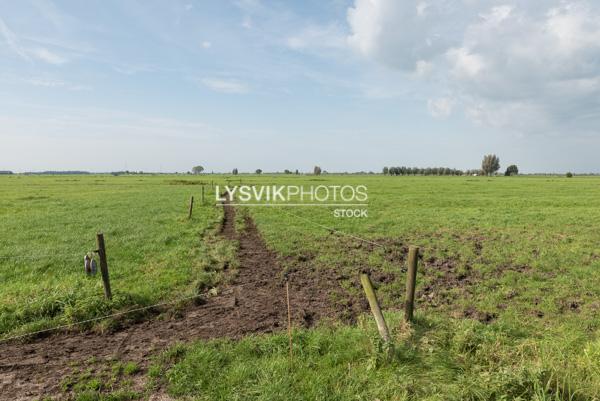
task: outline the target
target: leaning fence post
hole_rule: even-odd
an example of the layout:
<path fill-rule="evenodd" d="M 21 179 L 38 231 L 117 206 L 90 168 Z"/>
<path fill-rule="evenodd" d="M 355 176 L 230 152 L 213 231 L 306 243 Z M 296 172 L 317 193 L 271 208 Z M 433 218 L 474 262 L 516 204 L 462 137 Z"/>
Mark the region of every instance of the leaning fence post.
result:
<path fill-rule="evenodd" d="M 97 243 L 97 252 L 99 256 L 100 262 L 100 269 L 104 287 L 105 296 L 108 300 L 112 299 L 112 295 L 109 276 L 104 239 L 104 238 L 102 233 L 97 233 L 96 237 Z"/>
<path fill-rule="evenodd" d="M 405 321 L 409 322 L 413 320 L 413 315 L 415 292 L 417 269 L 419 248 L 415 246 L 410 246 L 408 256 L 408 271 L 406 285 L 406 295 L 404 317 Z"/>
<path fill-rule="evenodd" d="M 390 337 L 388 327 L 386 323 L 383 315 L 375 292 L 370 279 L 369 275 L 362 273 L 361 276 L 361 282 L 369 303 L 372 312 L 376 321 L 379 333 L 383 339 L 386 343 L 390 341 Z"/>
<path fill-rule="evenodd" d="M 191 219 L 192 215 L 193 208 L 194 198 L 195 197 L 191 196 L 189 206 L 189 210 L 188 219 Z"/>

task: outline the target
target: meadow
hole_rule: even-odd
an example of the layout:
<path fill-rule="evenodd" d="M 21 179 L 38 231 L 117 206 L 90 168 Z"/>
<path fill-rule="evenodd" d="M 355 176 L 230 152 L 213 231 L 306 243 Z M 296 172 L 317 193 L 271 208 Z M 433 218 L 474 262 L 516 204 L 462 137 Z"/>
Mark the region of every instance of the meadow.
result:
<path fill-rule="evenodd" d="M 231 255 L 227 244 L 213 244 L 209 240 L 219 228 L 222 212 L 208 201 L 210 187 L 206 185 L 206 205 L 200 203 L 202 180 L 186 181 L 174 177 L 104 176 L 60 176 L 3 176 L 0 180 L 0 338 L 22 334 L 193 295 L 197 293 L 196 289 L 218 281 L 219 265 Z M 104 233 L 110 276 L 114 295 L 111 301 L 105 299 L 99 274 L 89 277 L 84 274 L 83 259 L 85 254 L 96 249 L 96 232 Z M 189 198 L 194 195 L 196 199 L 193 217 L 188 221 Z M 111 324 L 115 321 L 103 321 L 99 324 Z"/>
<path fill-rule="evenodd" d="M 294 328 L 293 358 L 290 360 L 286 333 L 258 334 L 239 340 L 219 339 L 179 345 L 158 356 L 147 373 L 150 380 L 148 394 L 158 387 L 175 397 L 203 400 L 464 400 L 579 400 L 600 399 L 600 242 L 600 179 L 593 177 L 389 177 L 378 175 L 241 175 L 234 178 L 248 184 L 303 185 L 366 185 L 368 189 L 368 218 L 336 218 L 329 207 L 242 207 L 254 220 L 268 247 L 278 253 L 282 269 L 309 268 L 328 278 L 333 271 L 349 297 L 363 297 L 356 280 L 360 271 L 370 271 L 393 336 L 392 351 L 382 343 L 367 311 L 350 324 L 327 320 L 310 329 Z M 179 176 L 85 176 L 19 177 L 0 177 L 0 282 L 0 334 L 9 335 L 193 293 L 201 283 L 217 284 L 221 278 L 219 264 L 234 257 L 230 245 L 216 235 L 222 211 L 209 201 L 187 222 L 187 203 L 190 195 L 199 193 L 197 183 L 213 180 L 224 185 L 232 176 L 183 177 Z M 94 246 L 94 233 L 104 230 L 116 295 L 112 303 L 102 299 L 101 280 L 84 276 L 81 258 Z M 402 320 L 407 245 L 421 246 L 414 323 L 406 324 Z M 87 391 L 80 399 L 101 399 L 109 395 Z M 32 255 L 32 259 L 14 259 L 18 255 Z M 337 295 L 330 302 L 345 302 Z"/>
<path fill-rule="evenodd" d="M 298 208 L 291 211 L 253 208 L 252 213 L 267 242 L 293 265 L 297 259 L 308 260 L 320 270 L 334 269 L 345 274 L 347 291 L 360 294 L 362 290 L 355 284 L 358 271 L 369 270 L 375 279 L 379 296 L 396 337 L 398 356 L 370 373 L 367 361 L 359 362 L 348 354 L 363 349 L 366 340 L 362 331 L 355 331 L 357 347 L 342 344 L 348 329 L 340 329 L 341 343 L 326 345 L 324 353 L 332 358 L 342 355 L 336 365 L 357 388 L 341 386 L 332 378 L 328 389 L 340 399 L 350 399 L 354 393 L 362 399 L 596 399 L 600 396 L 600 246 L 600 181 L 596 178 L 530 177 L 388 177 L 350 176 L 309 178 L 321 184 L 366 184 L 369 189 L 369 218 L 336 218 L 330 210 L 319 208 Z M 401 318 L 405 284 L 405 258 L 407 245 L 420 245 L 422 256 L 418 278 L 416 322 L 411 328 L 404 325 Z M 305 333 L 311 341 L 323 341 L 319 334 Z M 311 375 L 304 383 L 310 388 L 317 379 Z M 355 237 L 385 245 L 378 248 Z M 365 352 L 358 358 L 373 359 L 373 353 Z M 275 358 L 270 355 L 258 359 L 262 362 Z M 297 399 L 319 399 L 315 396 Z M 372 343 L 367 349 L 377 350 Z"/>

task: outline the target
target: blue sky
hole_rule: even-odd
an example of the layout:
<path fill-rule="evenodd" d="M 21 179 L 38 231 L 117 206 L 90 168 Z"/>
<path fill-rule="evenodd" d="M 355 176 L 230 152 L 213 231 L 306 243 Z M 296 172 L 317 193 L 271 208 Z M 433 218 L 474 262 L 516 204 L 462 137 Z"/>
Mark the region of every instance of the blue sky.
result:
<path fill-rule="evenodd" d="M 298 169 L 309 172 L 315 164 L 329 171 L 379 170 L 386 165 L 437 166 L 477 169 L 484 153 L 498 153 L 503 167 L 515 162 L 524 172 L 600 172 L 598 153 L 600 149 L 600 7 L 590 1 L 539 0 L 528 2 L 474 0 L 410 1 L 382 0 L 275 2 L 263 0 L 215 1 L 0 1 L 0 168 L 17 171 L 78 169 L 100 171 L 123 169 L 153 171 L 187 171 L 199 163 L 209 171 Z"/>

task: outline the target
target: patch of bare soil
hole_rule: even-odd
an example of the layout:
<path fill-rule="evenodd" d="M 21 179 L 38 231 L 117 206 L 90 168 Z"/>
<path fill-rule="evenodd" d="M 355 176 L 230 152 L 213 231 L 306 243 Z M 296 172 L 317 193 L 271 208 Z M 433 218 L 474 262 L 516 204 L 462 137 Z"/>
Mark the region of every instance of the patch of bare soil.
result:
<path fill-rule="evenodd" d="M 235 276 L 214 297 L 208 297 L 202 305 L 190 305 L 182 313 L 167 318 L 163 316 L 124 328 L 117 332 L 102 334 L 88 332 L 76 333 L 56 333 L 48 337 L 35 339 L 28 343 L 12 342 L 0 344 L 0 400 L 35 400 L 52 395 L 56 399 L 68 399 L 70 395 L 61 388 L 64 379 L 74 372 L 83 363 L 93 374 L 107 368 L 112 361 L 133 361 L 140 367 L 139 386 L 143 388 L 142 376 L 150 363 L 151 357 L 174 343 L 221 337 L 237 338 L 252 333 L 267 333 L 287 328 L 287 308 L 284 276 L 276 253 L 267 248 L 253 221 L 246 217 L 244 232 L 235 232 L 235 209 L 224 204 L 224 219 L 221 233 L 227 238 L 239 241 L 238 257 L 240 266 Z M 332 297 L 346 299 L 334 273 L 299 267 L 288 271 L 292 317 L 294 326 L 310 327 L 320 320 L 330 318 L 335 319 L 348 318 L 348 310 L 352 310 L 352 301 L 332 302 Z"/>
<path fill-rule="evenodd" d="M 444 305 L 450 305 L 459 297 L 468 297 L 471 293 L 470 289 L 480 281 L 480 275 L 469 267 L 458 269 L 456 260 L 450 259 L 439 259 L 431 257 L 422 261 L 422 274 L 428 278 L 428 282 L 417 292 L 417 298 L 420 302 L 432 307 Z"/>
<path fill-rule="evenodd" d="M 417 282 L 425 284 L 420 285 L 416 295 L 417 303 L 421 307 L 433 308 L 452 305 L 459 299 L 468 298 L 471 294 L 472 288 L 480 282 L 482 278 L 480 273 L 467 266 L 461 266 L 458 259 L 450 257 L 442 259 L 427 255 L 428 251 L 420 250 Z M 404 281 L 409 247 L 399 239 L 385 238 L 380 238 L 371 243 L 345 239 L 341 240 L 346 250 L 346 257 L 352 259 L 354 264 L 363 266 L 362 270 L 369 273 L 376 287 L 381 285 L 385 293 L 385 285 Z M 385 261 L 397 267 L 397 270 L 392 272 L 379 270 L 377 266 L 372 266 L 368 260 L 368 254 L 377 253 L 381 255 Z M 402 308 L 403 293 L 397 293 L 391 298 L 398 301 L 390 308 Z M 475 238 L 474 242 L 476 251 L 481 249 L 480 243 Z M 351 283 L 356 289 L 360 290 L 360 283 Z M 400 285 L 399 288 L 403 289 L 405 285 Z M 463 317 L 471 317 L 468 313 Z M 356 255 L 357 251 L 361 255 Z"/>
<path fill-rule="evenodd" d="M 497 313 L 477 310 L 473 305 L 464 307 L 464 301 L 470 299 L 476 286 L 486 278 L 481 273 L 462 263 L 455 257 L 438 258 L 433 256 L 428 256 L 428 251 L 421 250 L 419 255 L 418 282 L 421 283 L 416 294 L 417 308 L 447 308 L 452 317 L 466 319 L 474 319 L 486 324 L 493 322 L 497 317 Z M 409 247 L 399 239 L 391 238 L 378 238 L 372 242 L 360 242 L 355 239 L 339 238 L 340 243 L 344 243 L 345 257 L 352 260 L 354 265 L 363 266 L 361 270 L 370 274 L 372 281 L 382 294 L 388 293 L 392 303 L 387 305 L 387 309 L 402 308 L 404 296 L 403 292 L 408 252 Z M 398 268 L 393 272 L 383 271 L 372 265 L 368 260 L 368 254 L 379 253 L 385 261 Z M 530 268 L 524 265 L 520 266 L 507 265 L 498 267 L 491 275 L 499 276 L 508 271 L 514 271 L 520 273 L 529 273 Z M 485 236 L 471 236 L 463 239 L 473 244 L 475 257 L 481 257 Z M 360 303 L 362 311 L 368 310 L 368 305 L 361 297 Z M 356 291 L 361 291 L 360 284 L 352 280 L 351 285 Z M 396 289 L 387 292 L 387 288 L 400 288 L 400 292 Z M 504 309 L 501 304 L 497 309 Z M 344 270 L 342 266 L 337 270 Z"/>
<path fill-rule="evenodd" d="M 463 311 L 462 316 L 463 318 L 474 319 L 487 324 L 493 322 L 497 318 L 497 314 L 483 311 L 481 311 L 472 306 L 469 306 Z"/>

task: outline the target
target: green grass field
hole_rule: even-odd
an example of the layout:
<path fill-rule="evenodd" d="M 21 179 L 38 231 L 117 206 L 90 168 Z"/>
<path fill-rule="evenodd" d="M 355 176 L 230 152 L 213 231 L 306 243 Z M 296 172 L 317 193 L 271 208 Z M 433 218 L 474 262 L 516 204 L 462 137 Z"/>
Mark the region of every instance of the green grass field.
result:
<path fill-rule="evenodd" d="M 371 270 L 394 338 L 394 349 L 391 353 L 379 342 L 372 318 L 366 314 L 353 327 L 336 324 L 294 332 L 294 359 L 290 362 L 285 334 L 253 336 L 240 341 L 218 340 L 178 346 L 160 357 L 148 374 L 175 396 L 201 400 L 533 400 L 579 400 L 600 399 L 600 179 L 584 177 L 431 177 L 239 175 L 244 183 L 308 185 L 367 185 L 369 195 L 368 218 L 335 218 L 330 208 L 248 208 L 269 246 L 280 254 L 284 269 L 295 260 L 306 261 L 320 270 L 335 269 L 348 278 L 342 283 L 352 295 L 361 296 L 359 287 L 352 285 L 361 269 Z M 219 224 L 221 210 L 207 204 L 188 222 L 186 217 L 189 195 L 199 196 L 199 187 L 181 182 L 214 180 L 224 184 L 227 177 L 126 176 L 16 177 L 0 177 L 0 334 L 9 335 L 180 296 L 194 291 L 199 282 L 218 282 L 219 261 L 231 257 L 231 244 L 215 245 L 209 234 Z M 83 274 L 82 255 L 94 247 L 94 235 L 99 229 L 105 233 L 116 297 L 112 304 L 103 300 L 100 277 L 88 278 Z M 401 322 L 405 283 L 404 256 L 407 245 L 420 245 L 422 254 L 417 287 L 416 320 L 411 327 Z M 327 230 L 324 226 L 386 246 L 382 248 Z M 26 254 L 36 259 L 13 259 Z"/>
<path fill-rule="evenodd" d="M 268 243 L 281 254 L 312 259 L 319 268 L 343 270 L 351 280 L 362 268 L 392 273 L 392 278 L 379 283 L 378 293 L 391 320 L 400 354 L 391 363 L 393 376 L 387 366 L 365 377 L 366 363 L 355 361 L 348 365 L 350 380 L 359 387 L 348 394 L 359 394 L 358 399 L 595 399 L 600 396 L 600 316 L 600 180 L 594 178 L 529 177 L 321 177 L 319 184 L 366 184 L 369 188 L 369 218 L 336 219 L 328 209 L 299 208 L 287 213 L 257 207 L 252 211 Z M 422 295 L 417 301 L 416 324 L 410 330 L 399 323 L 405 284 L 405 274 L 399 271 L 402 263 L 388 257 L 390 252 L 408 245 L 421 245 L 423 258 L 417 289 Z M 332 235 L 322 225 L 385 245 L 386 249 L 373 247 L 342 235 Z M 333 381 L 329 390 L 340 399 L 352 399 Z M 357 348 L 347 352 L 360 351 L 365 343 L 357 340 Z M 345 369 L 344 351 L 337 369 Z M 348 346 L 339 343 L 340 351 Z M 308 386 L 314 377 L 305 379 Z"/>
<path fill-rule="evenodd" d="M 0 315 L 0 338 L 25 333 L 192 295 L 199 283 L 217 282 L 220 262 L 232 255 L 226 244 L 211 245 L 208 239 L 219 225 L 222 212 L 210 204 L 208 188 L 206 206 L 200 204 L 201 187 L 190 183 L 200 184 L 206 180 L 184 180 L 177 177 L 97 176 L 13 176 L 0 178 Z M 95 236 L 99 231 L 104 233 L 110 274 L 114 296 L 112 301 L 104 301 L 100 274 L 89 278 L 84 274 L 83 263 L 84 253 L 96 249 Z M 189 197 L 196 196 L 195 212 L 191 221 L 187 219 Z"/>

